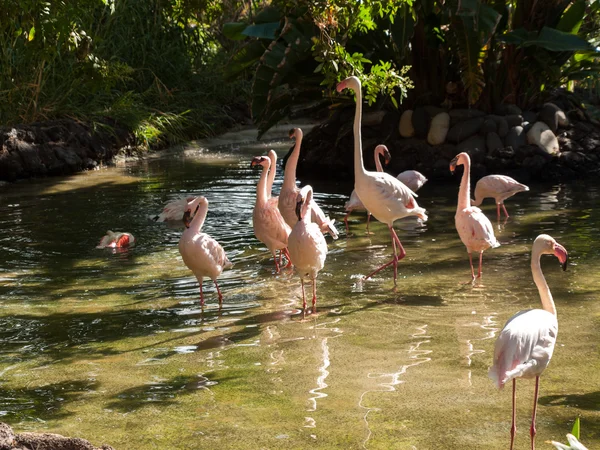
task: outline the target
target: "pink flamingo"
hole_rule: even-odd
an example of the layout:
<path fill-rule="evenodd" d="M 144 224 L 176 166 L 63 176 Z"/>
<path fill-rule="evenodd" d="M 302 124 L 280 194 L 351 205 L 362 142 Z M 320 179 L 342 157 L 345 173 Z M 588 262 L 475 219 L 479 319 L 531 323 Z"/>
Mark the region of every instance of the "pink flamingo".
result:
<path fill-rule="evenodd" d="M 183 216 L 189 202 L 193 201 L 196 197 L 191 196 L 187 197 L 183 197 L 172 200 L 167 203 L 160 214 L 154 216 L 150 216 L 151 219 L 158 222 L 173 221 L 179 221 L 183 219 Z"/>
<path fill-rule="evenodd" d="M 497 217 L 500 221 L 500 207 L 501 205 L 507 219 L 509 216 L 504 204 L 504 200 L 520 192 L 529 191 L 529 187 L 516 181 L 510 177 L 502 175 L 489 175 L 482 178 L 477 182 L 474 193 L 475 199 L 472 204 L 476 206 L 480 206 L 484 199 L 489 197 L 494 198 L 497 206 Z"/>
<path fill-rule="evenodd" d="M 204 196 L 199 196 L 187 204 L 183 219 L 186 229 L 185 229 L 179 242 L 179 251 L 185 264 L 194 274 L 198 280 L 200 291 L 200 298 L 201 306 L 204 306 L 203 285 L 203 278 L 208 277 L 212 279 L 215 285 L 218 294 L 219 304 L 222 305 L 222 294 L 217 283 L 217 279 L 224 269 L 232 267 L 232 263 L 228 259 L 222 246 L 213 238 L 206 233 L 200 232 L 208 212 L 208 201 Z"/>
<path fill-rule="evenodd" d="M 512 417 L 510 450 L 513 448 L 516 431 L 516 378 L 535 378 L 534 402 L 530 432 L 532 450 L 535 450 L 535 438 L 536 430 L 535 426 L 537 403 L 539 388 L 539 377 L 549 364 L 555 345 L 558 328 L 555 305 L 550 291 L 540 266 L 540 258 L 542 254 L 548 254 L 556 256 L 562 265 L 563 270 L 566 270 L 568 255 L 566 249 L 555 241 L 550 235 L 542 234 L 537 237 L 532 245 L 531 269 L 534 281 L 538 289 L 543 309 L 536 309 L 519 312 L 509 319 L 497 338 L 495 345 L 493 364 L 489 371 L 490 377 L 501 389 L 508 381 L 513 380 L 512 403 Z"/>
<path fill-rule="evenodd" d="M 271 162 L 269 158 L 261 156 L 252 158 L 251 167 L 260 166 L 263 168 L 257 187 L 257 194 L 256 201 L 253 213 L 253 223 L 254 233 L 257 239 L 264 243 L 272 254 L 274 258 L 277 274 L 280 270 L 276 255 L 276 250 L 281 250 L 286 257 L 290 260 L 287 248 L 288 244 L 288 239 L 291 229 L 285 221 L 280 213 L 276 203 L 269 201 L 269 197 L 267 191 L 267 175 L 270 169 Z"/>
<path fill-rule="evenodd" d="M 418 191 L 428 180 L 424 175 L 419 172 L 415 170 L 407 170 L 400 173 L 397 178 L 414 192 Z"/>
<path fill-rule="evenodd" d="M 459 191 L 457 209 L 455 216 L 455 225 L 461 240 L 467 248 L 471 267 L 472 277 L 472 282 L 474 282 L 476 277 L 474 271 L 472 256 L 473 251 L 479 252 L 479 268 L 477 278 L 481 278 L 482 274 L 482 257 L 484 249 L 497 247 L 501 244 L 496 240 L 491 222 L 489 220 L 478 207 L 471 206 L 469 194 L 470 190 L 470 158 L 468 154 L 463 152 L 456 156 L 450 163 L 450 169 L 453 173 L 457 165 L 464 165 L 464 170 Z"/>
<path fill-rule="evenodd" d="M 356 77 L 352 76 L 337 84 L 337 91 L 340 92 L 347 88 L 354 90 L 356 97 L 356 105 L 353 129 L 354 135 L 354 155 L 355 189 L 366 209 L 378 220 L 388 226 L 393 244 L 393 259 L 364 278 L 367 279 L 392 264 L 394 268 L 394 282 L 396 285 L 398 261 L 405 257 L 406 253 L 393 227 L 393 221 L 409 216 L 416 216 L 425 222 L 427 218 L 425 210 L 417 205 L 415 194 L 398 179 L 384 172 L 365 171 L 362 155 L 361 122 L 362 110 L 362 96 L 360 80 Z"/>
<path fill-rule="evenodd" d="M 278 207 L 287 224 L 292 228 L 298 220 L 295 210 L 297 195 L 300 190 L 296 185 L 296 169 L 299 157 L 303 134 L 301 128 L 295 128 L 289 131 L 290 138 L 295 138 L 295 146 L 286 163 L 284 174 L 284 181 L 280 193 Z M 338 233 L 333 220 L 326 216 L 322 210 L 312 198 L 311 212 L 312 216 L 312 221 L 318 225 L 323 233 L 329 233 L 334 239 L 338 239 Z"/>
<path fill-rule="evenodd" d="M 134 245 L 135 239 L 133 235 L 129 233 L 125 232 L 114 232 L 109 230 L 106 235 L 102 237 L 99 244 L 95 247 L 99 249 L 106 248 L 125 248 Z"/>
<path fill-rule="evenodd" d="M 306 300 L 304 288 L 304 278 L 307 277 L 312 280 L 313 291 L 312 304 L 314 314 L 316 311 L 316 278 L 319 271 L 323 268 L 328 250 L 326 241 L 318 225 L 311 222 L 311 209 L 313 204 L 312 199 L 313 192 L 311 186 L 305 185 L 297 195 L 297 205 L 296 209 L 298 220 L 294 226 L 289 236 L 288 243 L 289 253 L 293 264 L 296 268 L 300 276 L 301 280 L 303 300 L 303 311 L 306 312 Z"/>

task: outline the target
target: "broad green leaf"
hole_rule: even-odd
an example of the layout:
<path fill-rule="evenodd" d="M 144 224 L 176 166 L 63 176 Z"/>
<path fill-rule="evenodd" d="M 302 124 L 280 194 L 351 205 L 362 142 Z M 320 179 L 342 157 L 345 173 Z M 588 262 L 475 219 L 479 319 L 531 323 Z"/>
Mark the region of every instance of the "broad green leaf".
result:
<path fill-rule="evenodd" d="M 32 41 L 35 37 L 35 31 L 36 31 L 34 26 L 33 25 L 29 31 L 28 36 L 28 41 Z"/>
<path fill-rule="evenodd" d="M 579 440 L 580 438 L 580 421 L 579 417 L 577 417 L 573 426 L 571 433 L 574 436 Z"/>
<path fill-rule="evenodd" d="M 577 34 L 583 21 L 584 16 L 585 14 L 586 4 L 585 0 L 576 0 L 562 16 L 557 26 L 557 29 L 564 32 L 573 34 Z"/>
<path fill-rule="evenodd" d="M 231 22 L 223 24 L 223 35 L 231 40 L 243 40 L 247 36 L 242 33 L 248 26 L 247 24 L 239 22 Z"/>
<path fill-rule="evenodd" d="M 265 39 L 269 39 L 273 40 L 276 36 L 276 32 L 280 26 L 280 22 L 269 22 L 271 23 L 266 23 L 254 25 L 250 25 L 243 30 L 242 34 L 249 37 L 253 37 Z"/>
<path fill-rule="evenodd" d="M 538 46 L 550 51 L 558 52 L 571 51 L 595 51 L 594 47 L 588 42 L 578 36 L 545 26 L 537 36 L 535 32 L 528 32 L 524 29 L 520 29 L 507 33 L 501 37 L 501 40 L 509 44 L 514 44 L 521 47 Z"/>

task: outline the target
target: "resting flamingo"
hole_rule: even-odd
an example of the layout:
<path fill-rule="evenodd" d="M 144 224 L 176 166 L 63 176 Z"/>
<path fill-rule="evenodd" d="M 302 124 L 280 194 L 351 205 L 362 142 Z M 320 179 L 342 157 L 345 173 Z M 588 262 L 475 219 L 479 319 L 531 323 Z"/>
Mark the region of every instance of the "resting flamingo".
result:
<path fill-rule="evenodd" d="M 289 236 L 288 245 L 291 260 L 301 278 L 303 301 L 303 311 L 306 312 L 306 300 L 304 286 L 304 278 L 308 276 L 312 281 L 313 292 L 312 303 L 312 312 L 316 313 L 316 278 L 319 271 L 323 268 L 328 250 L 326 241 L 318 225 L 311 222 L 311 209 L 313 204 L 312 199 L 313 192 L 311 185 L 305 185 L 297 195 L 297 204 L 296 211 L 298 219 Z"/>
<path fill-rule="evenodd" d="M 509 319 L 497 338 L 495 345 L 493 364 L 489 371 L 490 378 L 501 388 L 508 382 L 512 380 L 513 384 L 512 399 L 512 417 L 510 450 L 513 448 L 516 431 L 516 377 L 535 378 L 534 402 L 530 432 L 532 450 L 535 448 L 535 428 L 537 401 L 539 389 L 539 377 L 549 364 L 555 345 L 558 328 L 555 305 L 550 291 L 540 266 L 540 258 L 542 254 L 548 254 L 556 256 L 562 265 L 563 270 L 566 270 L 568 255 L 566 249 L 555 241 L 550 235 L 542 234 L 537 237 L 532 245 L 531 268 L 534 281 L 538 289 L 543 309 L 536 309 L 519 312 Z"/>
<path fill-rule="evenodd" d="M 509 216 L 503 201 L 519 192 L 529 191 L 529 187 L 516 181 L 510 177 L 502 175 L 489 175 L 482 178 L 477 182 L 474 193 L 475 200 L 471 201 L 473 205 L 477 206 L 481 205 L 482 201 L 486 198 L 490 197 L 495 199 L 497 210 L 497 217 L 500 221 L 500 207 L 501 205 L 507 219 Z"/>
<path fill-rule="evenodd" d="M 179 221 L 183 219 L 184 213 L 189 202 L 193 201 L 196 197 L 190 196 L 188 197 L 181 197 L 167 202 L 160 214 L 152 216 L 150 216 L 151 219 L 158 222 L 173 221 Z"/>
<path fill-rule="evenodd" d="M 288 244 L 288 239 L 291 229 L 285 221 L 280 213 L 276 203 L 269 201 L 269 197 L 267 191 L 267 175 L 270 169 L 271 161 L 266 157 L 261 156 L 252 158 L 251 167 L 262 166 L 263 169 L 257 185 L 257 193 L 255 205 L 253 212 L 253 223 L 254 233 L 257 239 L 265 244 L 274 257 L 276 270 L 279 274 L 280 268 L 276 255 L 276 250 L 281 250 L 284 255 L 290 260 L 287 248 Z"/>
<path fill-rule="evenodd" d="M 416 170 L 405 170 L 396 177 L 410 189 L 415 192 L 423 186 L 428 179 Z M 351 212 L 357 210 L 365 210 L 364 206 L 358 197 L 355 190 L 353 190 L 349 199 L 345 204 L 345 210 L 347 213 L 344 219 L 347 234 L 349 234 L 348 218 Z M 383 168 L 379 156 L 384 156 L 384 163 L 387 165 L 391 159 L 391 156 L 389 151 L 385 145 L 379 144 L 374 151 L 374 156 L 376 168 L 378 172 L 383 172 Z M 367 212 L 368 219 L 367 222 L 367 234 L 370 234 L 369 227 L 371 214 Z"/>
<path fill-rule="evenodd" d="M 102 237 L 99 244 L 95 247 L 99 249 L 106 248 L 124 248 L 132 246 L 135 242 L 135 238 L 131 233 L 123 232 L 114 232 L 109 230 L 106 235 Z"/>
<path fill-rule="evenodd" d="M 391 261 L 383 265 L 364 278 L 367 279 L 392 264 L 394 268 L 394 282 L 396 285 L 398 261 L 404 257 L 406 253 L 393 227 L 393 221 L 409 216 L 416 216 L 425 222 L 427 218 L 425 210 L 417 205 L 415 198 L 416 194 L 396 178 L 384 172 L 365 171 L 362 155 L 361 122 L 362 110 L 362 96 L 360 80 L 354 75 L 337 84 L 337 91 L 340 92 L 347 88 L 354 90 L 356 97 L 356 105 L 353 129 L 354 135 L 354 156 L 355 190 L 367 210 L 378 220 L 388 226 L 393 244 L 393 257 Z"/>
<path fill-rule="evenodd" d="M 297 196 L 299 189 L 296 185 L 296 169 L 299 157 L 303 134 L 301 128 L 295 128 L 289 131 L 289 138 L 295 138 L 295 146 L 286 163 L 284 174 L 284 181 L 280 193 L 278 207 L 287 224 L 292 228 L 298 220 L 295 210 Z M 333 220 L 326 216 L 313 198 L 311 208 L 312 221 L 318 225 L 323 233 L 329 233 L 334 239 L 338 239 L 338 233 Z"/>
<path fill-rule="evenodd" d="M 490 247 L 495 248 L 501 244 L 496 240 L 491 222 L 489 220 L 478 207 L 470 206 L 470 158 L 468 154 L 464 152 L 457 155 L 450 163 L 450 169 L 453 173 L 457 165 L 463 165 L 464 169 L 458 195 L 458 199 L 457 208 L 455 216 L 455 225 L 461 240 L 467 248 L 471 267 L 472 277 L 472 284 L 476 279 L 472 259 L 472 251 L 479 252 L 479 268 L 477 278 L 481 278 L 482 274 L 482 259 L 483 251 Z"/>
<path fill-rule="evenodd" d="M 180 239 L 178 247 L 184 263 L 194 274 L 198 280 L 200 292 L 200 304 L 204 307 L 203 284 L 203 278 L 208 277 L 212 279 L 215 285 L 218 294 L 219 304 L 222 305 L 222 294 L 217 283 L 217 279 L 224 269 L 232 267 L 232 263 L 228 259 L 222 246 L 213 238 L 205 233 L 201 232 L 208 210 L 208 200 L 202 196 L 198 196 L 188 203 L 184 213 L 183 221 L 186 227 Z"/>

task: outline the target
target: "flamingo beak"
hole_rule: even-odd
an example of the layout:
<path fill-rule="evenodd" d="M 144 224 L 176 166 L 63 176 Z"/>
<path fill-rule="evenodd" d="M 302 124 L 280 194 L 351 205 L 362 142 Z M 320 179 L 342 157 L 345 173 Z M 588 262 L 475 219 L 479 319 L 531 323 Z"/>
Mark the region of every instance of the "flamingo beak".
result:
<path fill-rule="evenodd" d="M 452 159 L 450 163 L 450 172 L 453 173 L 456 169 L 456 168 L 458 161 L 458 157 L 456 157 Z"/>
<path fill-rule="evenodd" d="M 565 248 L 561 245 L 557 243 L 556 243 L 554 247 L 554 255 L 558 258 L 560 263 L 561 263 L 563 271 L 566 271 L 567 267 L 568 259 L 568 254 Z"/>
<path fill-rule="evenodd" d="M 338 93 L 340 93 L 346 88 L 346 84 L 347 84 L 346 80 L 344 80 L 337 85 L 336 89 Z"/>
<path fill-rule="evenodd" d="M 290 129 L 288 135 L 289 133 L 289 138 L 292 139 L 294 137 L 295 133 L 295 129 Z"/>
<path fill-rule="evenodd" d="M 301 212 L 303 201 L 302 197 L 299 201 L 297 201 L 295 210 L 296 216 L 297 216 L 299 221 L 302 220 L 301 213 Z"/>
<path fill-rule="evenodd" d="M 183 222 L 186 228 L 189 228 L 191 221 L 191 212 L 190 210 L 186 210 L 183 217 Z"/>
<path fill-rule="evenodd" d="M 260 166 L 263 158 L 261 157 L 254 157 L 251 162 L 251 167 Z"/>

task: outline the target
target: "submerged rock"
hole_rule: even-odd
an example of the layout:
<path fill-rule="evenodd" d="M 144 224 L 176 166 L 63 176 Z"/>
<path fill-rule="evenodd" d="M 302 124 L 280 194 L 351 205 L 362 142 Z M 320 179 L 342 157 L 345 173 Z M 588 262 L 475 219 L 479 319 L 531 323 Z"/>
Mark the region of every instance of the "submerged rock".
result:
<path fill-rule="evenodd" d="M 79 438 L 71 438 L 52 433 L 43 433 L 27 432 L 15 434 L 11 427 L 7 424 L 0 422 L 0 450 L 114 450 L 114 448 L 108 445 L 103 445 L 100 447 L 96 447 L 86 440 Z"/>

